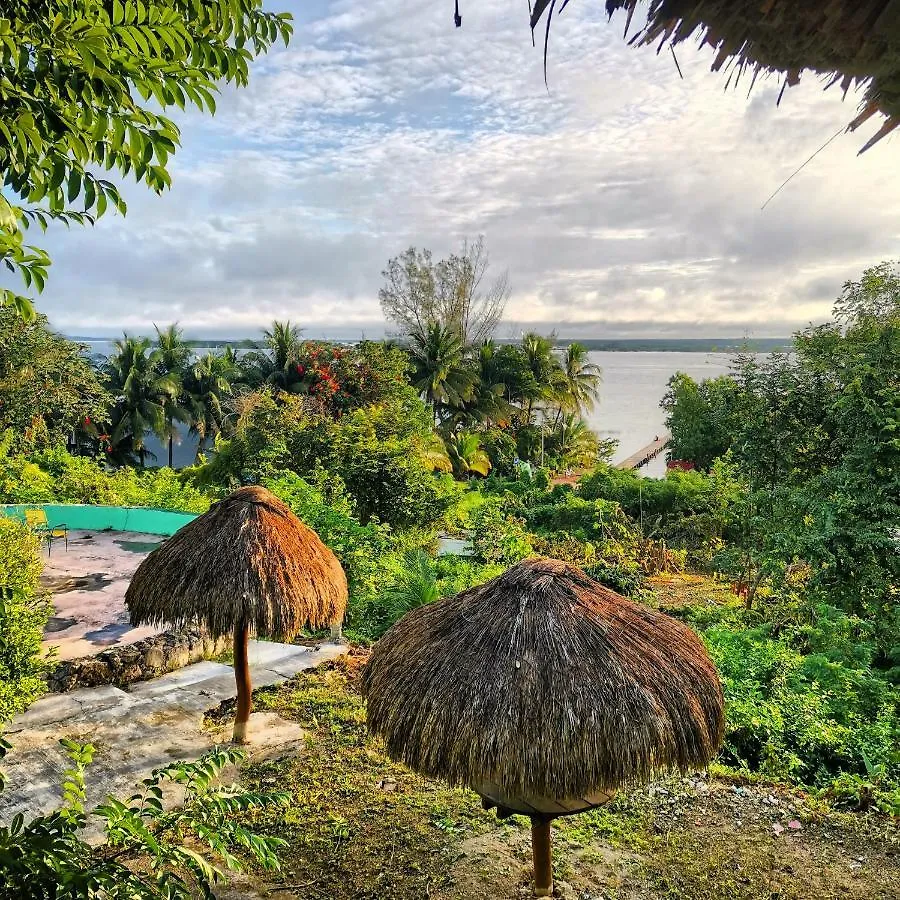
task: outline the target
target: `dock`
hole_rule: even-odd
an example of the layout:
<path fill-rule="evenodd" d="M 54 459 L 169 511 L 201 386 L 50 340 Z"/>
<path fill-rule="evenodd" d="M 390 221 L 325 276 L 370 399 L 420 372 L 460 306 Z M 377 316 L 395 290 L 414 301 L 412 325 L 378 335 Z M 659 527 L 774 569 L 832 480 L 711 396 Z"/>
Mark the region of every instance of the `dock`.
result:
<path fill-rule="evenodd" d="M 631 470 L 640 468 L 660 454 L 664 450 L 671 440 L 671 435 L 667 434 L 663 434 L 619 463 L 615 464 L 615 468 L 626 470 Z"/>

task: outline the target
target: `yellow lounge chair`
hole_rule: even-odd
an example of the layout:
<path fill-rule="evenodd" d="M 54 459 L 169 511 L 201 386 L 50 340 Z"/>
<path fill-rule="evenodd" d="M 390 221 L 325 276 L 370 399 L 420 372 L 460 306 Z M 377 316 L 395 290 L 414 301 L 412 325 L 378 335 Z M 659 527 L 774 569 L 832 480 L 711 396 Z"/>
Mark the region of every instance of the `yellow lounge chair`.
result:
<path fill-rule="evenodd" d="M 50 555 L 53 539 L 64 539 L 66 551 L 67 548 L 68 529 L 66 523 L 60 523 L 50 526 L 46 513 L 43 509 L 36 508 L 24 510 L 25 522 L 33 532 L 39 536 L 41 540 L 46 540 L 48 549 L 48 556 Z"/>

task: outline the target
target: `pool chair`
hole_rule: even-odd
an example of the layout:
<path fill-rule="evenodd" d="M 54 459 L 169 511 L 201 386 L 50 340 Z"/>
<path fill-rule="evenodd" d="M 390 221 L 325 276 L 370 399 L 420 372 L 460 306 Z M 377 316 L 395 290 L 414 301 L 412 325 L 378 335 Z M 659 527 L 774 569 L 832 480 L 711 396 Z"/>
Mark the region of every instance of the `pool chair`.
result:
<path fill-rule="evenodd" d="M 42 540 L 47 541 L 48 555 L 50 555 L 53 539 L 63 539 L 67 550 L 68 529 L 66 523 L 58 523 L 52 526 L 49 524 L 46 512 L 42 509 L 36 508 L 24 510 L 25 522 L 34 533 Z"/>

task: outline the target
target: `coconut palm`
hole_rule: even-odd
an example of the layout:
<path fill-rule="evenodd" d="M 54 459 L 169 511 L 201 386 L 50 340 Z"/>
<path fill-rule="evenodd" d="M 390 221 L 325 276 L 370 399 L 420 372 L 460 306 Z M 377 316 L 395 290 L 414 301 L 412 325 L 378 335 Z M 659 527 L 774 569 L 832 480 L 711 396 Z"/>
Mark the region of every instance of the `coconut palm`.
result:
<path fill-rule="evenodd" d="M 192 434 L 199 438 L 197 457 L 201 455 L 208 440 L 213 439 L 221 432 L 226 414 L 223 405 L 223 399 L 233 393 L 233 381 L 237 370 L 235 353 L 229 346 L 223 354 L 208 353 L 194 363 L 188 371 L 184 381 Z"/>
<path fill-rule="evenodd" d="M 185 372 L 192 354 L 192 348 L 184 338 L 183 333 L 176 322 L 161 330 L 158 325 L 154 325 L 157 335 L 156 348 L 152 355 L 156 365 L 162 374 L 168 376 L 178 387 L 178 392 L 174 395 L 166 395 L 163 399 L 165 422 L 165 437 L 167 441 L 168 459 L 168 467 L 173 468 L 173 445 L 178 432 L 175 422 L 188 422 L 189 418 L 182 389 Z"/>
<path fill-rule="evenodd" d="M 129 451 L 137 454 L 141 467 L 145 464 L 147 453 L 145 438 L 150 431 L 164 441 L 168 434 L 166 412 L 167 404 L 177 398 L 180 388 L 179 382 L 170 375 L 161 372 L 151 351 L 151 341 L 147 339 L 126 336 L 114 343 L 114 351 L 103 368 L 110 380 L 110 389 L 116 398 L 112 411 L 112 427 L 109 442 L 116 447 L 126 444 Z"/>
<path fill-rule="evenodd" d="M 588 349 L 582 344 L 575 342 L 567 347 L 562 364 L 562 389 L 559 396 L 560 406 L 568 411 L 582 413 L 592 411 L 599 397 L 599 391 L 602 375 L 600 367 L 590 362 Z"/>
<path fill-rule="evenodd" d="M 251 350 L 241 363 L 247 380 L 253 387 L 267 384 L 284 391 L 290 391 L 300 380 L 297 370 L 303 353 L 302 329 L 288 320 L 282 322 L 275 319 L 269 329 L 264 330 L 262 341 L 250 343 Z"/>
<path fill-rule="evenodd" d="M 486 477 L 491 469 L 491 463 L 489 457 L 482 447 L 478 435 L 472 432 L 458 431 L 445 438 L 447 453 L 452 464 L 454 475 L 459 478 L 467 478 L 474 474 Z"/>
<path fill-rule="evenodd" d="M 518 380 L 510 378 L 511 372 L 502 349 L 491 339 L 482 343 L 474 360 L 477 371 L 477 380 L 475 381 L 472 402 L 466 405 L 465 416 L 470 421 L 493 423 L 511 419 L 514 410 L 507 398 L 510 382 Z"/>
<path fill-rule="evenodd" d="M 554 343 L 552 338 L 545 337 L 533 332 L 524 334 L 521 343 L 521 348 L 524 358 L 526 373 L 530 375 L 530 382 L 525 387 L 523 393 L 527 419 L 530 423 L 535 404 L 553 399 L 559 392 L 562 373 L 559 361 L 554 353 Z"/>
<path fill-rule="evenodd" d="M 598 440 L 596 436 L 576 413 L 568 413 L 563 416 L 553 429 L 548 440 L 547 452 L 556 456 L 563 467 L 588 467 L 596 464 L 598 453 Z"/>
<path fill-rule="evenodd" d="M 464 408 L 465 404 L 473 398 L 475 376 L 466 359 L 466 350 L 462 337 L 456 328 L 431 321 L 424 329 L 410 336 L 409 351 L 412 367 L 411 381 L 413 385 L 433 408 L 436 423 L 440 422 L 448 411 Z"/>

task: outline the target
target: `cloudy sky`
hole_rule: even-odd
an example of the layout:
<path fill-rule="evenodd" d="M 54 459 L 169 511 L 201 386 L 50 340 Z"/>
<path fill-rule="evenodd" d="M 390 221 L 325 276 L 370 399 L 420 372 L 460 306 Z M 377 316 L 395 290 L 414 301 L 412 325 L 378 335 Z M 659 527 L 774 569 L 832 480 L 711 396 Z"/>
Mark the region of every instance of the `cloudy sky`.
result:
<path fill-rule="evenodd" d="M 495 271 L 508 270 L 512 287 L 505 328 L 555 328 L 561 336 L 777 336 L 826 315 L 841 283 L 874 262 L 896 255 L 900 220 L 900 139 L 887 139 L 859 159 L 855 153 L 876 128 L 837 138 L 764 209 L 762 203 L 804 160 L 853 117 L 857 102 L 807 75 L 776 108 L 776 79 L 725 91 L 725 77 L 709 72 L 710 49 L 680 48 L 681 81 L 670 53 L 626 46 L 621 15 L 607 24 L 599 0 L 577 0 L 556 20 L 550 41 L 549 91 L 544 87 L 541 48 L 532 48 L 525 0 L 461 0 L 462 29 L 452 27 L 452 0 L 269 0 L 268 6 L 293 12 L 296 30 L 291 46 L 256 62 L 249 89 L 223 92 L 217 117 L 183 116 L 183 147 L 173 163 L 174 189 L 161 198 L 128 184 L 128 218 L 109 217 L 93 229 L 52 234 L 46 242 L 54 257 L 50 282 L 38 305 L 62 331 L 85 336 L 144 330 L 177 319 L 195 336 L 245 336 L 276 318 L 291 318 L 315 336 L 357 336 L 383 333 L 377 294 L 385 262 L 411 244 L 445 255 L 468 236 L 484 235 Z"/>

